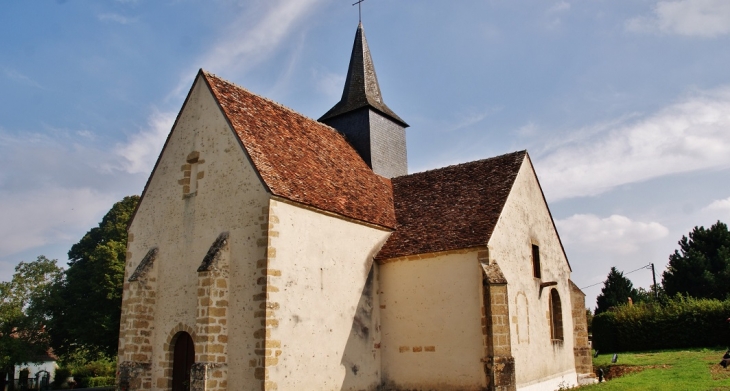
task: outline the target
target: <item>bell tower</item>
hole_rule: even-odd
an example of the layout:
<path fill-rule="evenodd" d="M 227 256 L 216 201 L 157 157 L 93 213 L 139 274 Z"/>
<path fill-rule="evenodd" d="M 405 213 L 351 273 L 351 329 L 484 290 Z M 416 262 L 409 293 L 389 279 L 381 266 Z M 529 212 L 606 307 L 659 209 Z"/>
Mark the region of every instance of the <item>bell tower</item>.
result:
<path fill-rule="evenodd" d="M 405 128 L 409 126 L 384 103 L 363 28 L 362 23 L 359 23 L 356 33 L 345 84 L 341 100 L 318 120 L 336 129 L 343 134 L 363 159 L 372 169 L 377 174 L 387 178 L 391 178 L 408 174 L 406 147 Z"/>

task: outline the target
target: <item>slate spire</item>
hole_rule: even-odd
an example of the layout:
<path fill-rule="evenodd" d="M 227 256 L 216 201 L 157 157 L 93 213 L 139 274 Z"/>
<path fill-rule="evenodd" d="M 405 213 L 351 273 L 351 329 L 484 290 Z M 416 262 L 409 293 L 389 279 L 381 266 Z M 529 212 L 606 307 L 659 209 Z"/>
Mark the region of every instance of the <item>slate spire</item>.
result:
<path fill-rule="evenodd" d="M 342 97 L 340 101 L 319 119 L 322 123 L 326 120 L 363 107 L 369 106 L 403 126 L 409 126 L 384 103 L 382 97 L 379 85 L 368 45 L 366 40 L 362 23 L 359 23 L 357 29 Z"/>
<path fill-rule="evenodd" d="M 407 174 L 407 162 L 405 140 L 405 128 L 409 126 L 384 103 L 362 24 L 360 22 L 357 28 L 344 88 L 341 100 L 318 120 L 331 126 L 343 134 L 375 173 L 390 178 Z"/>

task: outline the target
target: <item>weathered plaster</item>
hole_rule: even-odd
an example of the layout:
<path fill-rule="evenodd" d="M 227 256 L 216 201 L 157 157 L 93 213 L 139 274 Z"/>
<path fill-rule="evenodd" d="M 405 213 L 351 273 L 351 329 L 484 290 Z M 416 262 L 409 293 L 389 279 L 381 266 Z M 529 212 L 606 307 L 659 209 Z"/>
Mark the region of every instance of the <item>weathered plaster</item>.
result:
<path fill-rule="evenodd" d="M 371 390 L 379 386 L 380 376 L 379 344 L 380 340 L 377 292 L 377 270 L 373 270 L 372 258 L 390 233 L 388 231 L 350 222 L 286 203 L 271 200 L 269 217 L 271 229 L 268 245 L 269 252 L 267 280 L 270 290 L 265 320 L 277 326 L 271 328 L 267 342 L 272 348 L 273 364 L 266 368 L 267 389 L 292 390 Z"/>
<path fill-rule="evenodd" d="M 382 325 L 382 338 L 381 347 L 383 374 L 383 381 L 387 389 L 448 390 L 483 390 L 486 384 L 483 359 L 484 355 L 482 327 L 482 272 L 477 258 L 478 250 L 470 252 L 449 254 L 415 261 L 388 262 L 380 265 L 380 302 Z"/>
<path fill-rule="evenodd" d="M 263 216 L 267 214 L 269 196 L 204 82 L 198 77 L 163 150 L 129 229 L 131 240 L 128 245 L 126 278 L 132 273 L 150 248 L 157 247 L 158 253 L 153 268 L 158 276 L 151 339 L 152 350 L 151 355 L 152 389 L 165 389 L 169 376 L 168 333 L 180 324 L 194 331 L 200 314 L 198 292 L 199 276 L 197 271 L 211 245 L 222 232 L 229 232 L 228 245 L 230 267 L 229 272 L 229 306 L 237 310 L 227 314 L 227 343 L 238 348 L 227 351 L 228 377 L 237 379 L 237 389 L 261 389 L 248 362 L 256 358 L 254 334 L 260 324 L 253 314 L 259 304 L 253 297 L 263 289 L 257 282 L 257 261 L 266 258 L 266 248 L 258 245 L 261 240 L 267 241 L 268 227 Z M 201 340 L 202 336 L 195 339 L 196 359 L 213 341 Z M 120 355 L 130 348 L 122 340 L 120 344 Z"/>
<path fill-rule="evenodd" d="M 570 269 L 532 167 L 526 157 L 488 244 L 491 261 L 498 263 L 507 280 L 510 307 L 511 347 L 515 361 L 516 377 L 518 389 L 534 385 L 548 389 L 555 383 L 556 374 L 560 374 L 559 381 L 569 386 L 576 384 L 576 379 L 572 332 L 573 322 L 569 281 Z M 556 288 L 561 298 L 563 326 L 565 337 L 563 341 L 551 341 L 549 313 L 550 291 Z M 533 278 L 532 245 L 539 245 L 541 267 L 541 278 Z M 552 282 L 558 283 L 541 290 L 540 285 Z"/>

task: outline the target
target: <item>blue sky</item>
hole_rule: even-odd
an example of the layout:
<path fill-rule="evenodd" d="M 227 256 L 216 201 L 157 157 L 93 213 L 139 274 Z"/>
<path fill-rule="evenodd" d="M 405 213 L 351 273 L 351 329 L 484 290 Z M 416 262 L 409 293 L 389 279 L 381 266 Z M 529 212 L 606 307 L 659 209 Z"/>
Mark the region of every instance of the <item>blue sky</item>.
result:
<path fill-rule="evenodd" d="M 583 0 L 579 1 L 463 0 L 456 2 L 429 0 L 365 0 L 363 22 L 386 103 L 408 123 L 409 171 L 416 172 L 527 148 L 531 155 L 573 268 L 573 279 L 581 288 L 602 281 L 612 265 L 627 272 L 654 262 L 660 274 L 680 237 L 695 226 L 730 220 L 730 4 L 727 0 Z M 9 280 L 14 265 L 42 254 L 65 263 L 67 250 L 121 197 L 140 192 L 195 75 L 200 67 L 316 119 L 340 99 L 358 16 L 352 0 L 210 0 L 8 1 L 0 2 L 0 215 L 0 279 Z M 649 270 L 628 275 L 637 286 L 648 287 L 652 279 Z M 586 289 L 588 305 L 593 306 L 601 285 Z"/>

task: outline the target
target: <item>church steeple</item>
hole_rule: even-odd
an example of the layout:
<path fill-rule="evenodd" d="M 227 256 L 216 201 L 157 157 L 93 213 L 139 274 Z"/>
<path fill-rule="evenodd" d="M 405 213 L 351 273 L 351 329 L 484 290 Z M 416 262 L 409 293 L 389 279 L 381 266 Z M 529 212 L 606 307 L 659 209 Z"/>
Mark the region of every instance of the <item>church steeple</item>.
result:
<path fill-rule="evenodd" d="M 318 120 L 327 124 L 344 134 L 370 167 L 378 174 L 389 178 L 407 174 L 407 165 L 405 141 L 405 128 L 410 126 L 391 110 L 383 101 L 380 89 L 362 24 L 358 24 L 344 88 L 341 100 Z"/>
<path fill-rule="evenodd" d="M 319 119 L 322 123 L 326 120 L 366 106 L 370 106 L 405 127 L 409 126 L 387 106 L 383 101 L 379 85 L 368 45 L 366 40 L 362 23 L 359 23 L 356 34 L 342 97 L 340 101 Z"/>

